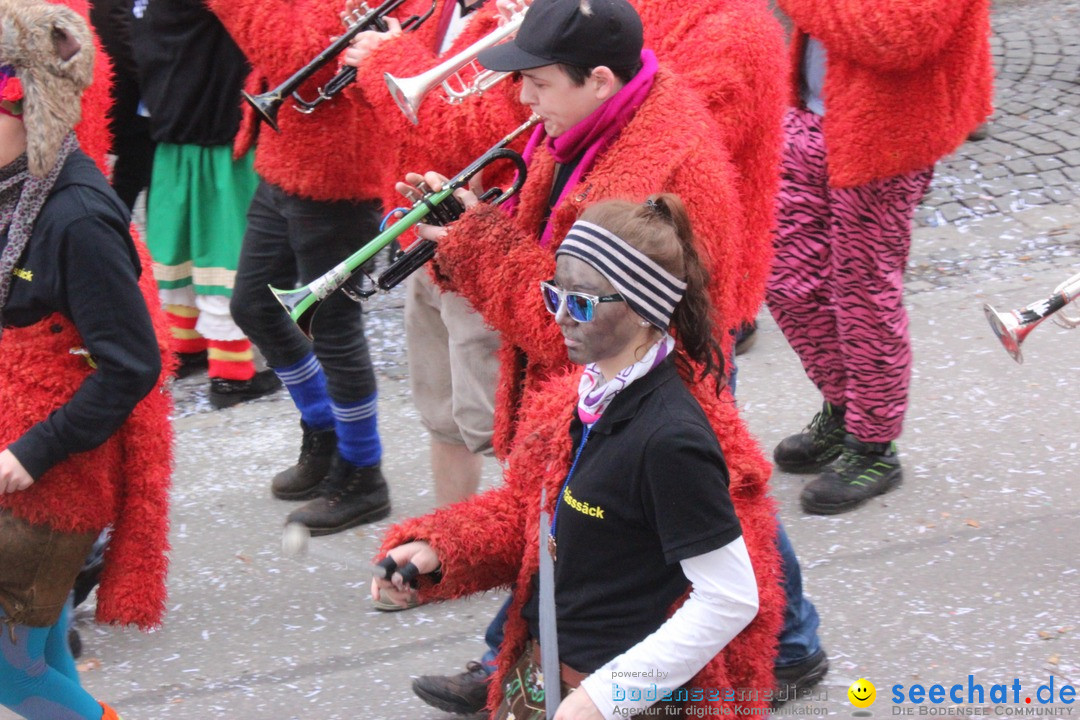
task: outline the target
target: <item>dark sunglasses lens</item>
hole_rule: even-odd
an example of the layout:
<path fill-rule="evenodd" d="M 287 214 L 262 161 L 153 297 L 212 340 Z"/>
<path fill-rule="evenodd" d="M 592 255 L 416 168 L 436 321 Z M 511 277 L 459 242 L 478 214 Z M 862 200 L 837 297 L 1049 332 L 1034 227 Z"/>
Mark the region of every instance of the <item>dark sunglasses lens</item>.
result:
<path fill-rule="evenodd" d="M 556 314 L 559 306 L 559 296 L 557 292 L 551 288 L 543 284 L 541 288 L 546 308 L 551 314 Z"/>
<path fill-rule="evenodd" d="M 582 322 L 590 322 L 593 318 L 593 304 L 590 299 L 577 295 L 567 295 L 567 309 L 569 314 L 575 321 Z"/>

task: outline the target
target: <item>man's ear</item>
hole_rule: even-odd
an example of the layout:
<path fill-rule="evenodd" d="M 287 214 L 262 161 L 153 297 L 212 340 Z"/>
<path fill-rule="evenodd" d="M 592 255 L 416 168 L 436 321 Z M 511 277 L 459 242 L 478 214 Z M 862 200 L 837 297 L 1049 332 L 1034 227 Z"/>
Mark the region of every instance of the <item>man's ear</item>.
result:
<path fill-rule="evenodd" d="M 597 99 L 602 101 L 606 100 L 616 94 L 620 88 L 620 84 L 617 78 L 611 69 L 606 66 L 598 66 L 593 69 L 588 81 L 593 84 L 594 91 Z"/>
<path fill-rule="evenodd" d="M 68 61 L 82 49 L 81 43 L 73 34 L 63 27 L 57 25 L 52 28 L 51 37 L 55 53 L 63 61 Z"/>

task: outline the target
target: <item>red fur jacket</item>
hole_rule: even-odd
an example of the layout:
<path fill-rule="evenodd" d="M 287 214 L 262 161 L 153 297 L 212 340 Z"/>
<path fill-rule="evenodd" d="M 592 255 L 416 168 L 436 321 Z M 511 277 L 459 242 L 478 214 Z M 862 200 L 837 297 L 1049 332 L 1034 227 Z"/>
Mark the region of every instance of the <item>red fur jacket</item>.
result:
<path fill-rule="evenodd" d="M 663 191 L 678 193 L 685 202 L 698 238 L 698 252 L 712 276 L 711 296 L 717 312 L 718 336 L 731 348 L 727 330 L 754 315 L 761 300 L 765 273 L 748 282 L 747 267 L 767 264 L 772 249 L 741 232 L 743 217 L 735 191 L 734 171 L 717 139 L 716 127 L 693 93 L 661 66 L 647 99 L 579 186 L 572 188 L 552 214 L 553 236 L 558 242 L 587 205 L 610 197 L 642 201 L 650 194 Z M 554 276 L 556 242 L 543 249 L 536 240 L 555 172 L 555 161 L 543 145 L 534 153 L 514 217 L 488 205 L 477 205 L 454 224 L 440 245 L 435 264 L 442 284 L 464 296 L 502 336 L 500 382 L 495 411 L 495 449 L 500 455 L 508 448 L 521 390 L 569 364 L 560 333 L 542 302 L 537 284 Z"/>
<path fill-rule="evenodd" d="M 319 201 L 378 199 L 382 191 L 383 165 L 387 158 L 385 146 L 394 140 L 378 133 L 380 125 L 372 107 L 355 94 L 345 92 L 308 115 L 293 110 L 291 98 L 282 103 L 278 117 L 280 135 L 265 125 L 257 128 L 253 110 L 244 102 L 244 119 L 237 137 L 237 155 L 247 152 L 258 133 L 254 167 L 261 178 L 291 194 Z M 345 4 L 339 0 L 209 0 L 208 7 L 217 15 L 254 68 L 246 90 L 254 94 L 276 86 L 313 59 L 344 31 L 338 14 Z M 303 98 L 312 99 L 317 91 L 338 69 L 332 61 L 299 89 Z"/>
<path fill-rule="evenodd" d="M 818 39 L 828 51 L 824 93 L 826 111 L 823 122 L 831 186 L 851 187 L 933 165 L 938 159 L 953 151 L 992 110 L 993 72 L 989 43 L 989 0 L 915 0 L 869 3 L 858 0 L 780 0 L 780 6 L 789 14 L 799 31 L 792 47 L 792 102 L 799 107 L 799 78 L 807 34 Z"/>
<path fill-rule="evenodd" d="M 718 124 L 723 144 L 738 172 L 732 177 L 744 210 L 745 233 L 766 248 L 770 247 L 782 136 L 782 119 L 786 106 L 786 54 L 783 29 L 761 0 L 705 0 L 672 12 L 670 4 L 656 0 L 631 0 L 643 19 L 646 47 L 654 50 L 663 65 L 673 69 L 700 97 L 692 103 L 705 106 Z M 405 171 L 436 170 L 451 177 L 527 117 L 529 110 L 517 101 L 517 86 L 508 82 L 458 107 L 450 107 L 441 99 L 441 89 L 432 93 L 420 106 L 418 126 L 411 125 L 394 103 L 382 79 L 385 70 L 400 78 L 422 73 L 490 33 L 497 27 L 492 3 L 485 4 L 445 54 L 437 56 L 435 19 L 417 32 L 378 47 L 363 66 L 356 86 L 384 124 L 383 136 L 401 138 L 397 158 L 384 185 L 384 200 L 388 207 L 401 204 L 401 197 L 392 193 L 394 180 L 400 180 Z M 764 283 L 771 257 L 763 251 L 744 269 L 746 287 L 755 288 Z M 448 0 L 440 0 L 436 15 Z"/>
<path fill-rule="evenodd" d="M 171 399 L 163 387 L 173 361 L 167 345 L 168 326 L 158 304 L 157 289 L 151 272 L 142 272 L 139 283 L 154 325 L 164 368 L 156 386 L 138 405 L 121 428 L 100 447 L 71 457 L 50 469 L 25 491 L 0 497 L 0 505 L 31 524 L 43 524 L 62 532 L 100 531 L 110 524 L 114 528 L 107 551 L 105 568 L 98 591 L 97 618 L 100 622 L 134 624 L 146 629 L 160 624 L 165 605 L 168 540 L 168 495 L 172 456 Z M 73 324 L 61 314 L 54 314 L 29 327 L 5 329 L 0 344 L 0 423 L 0 448 L 22 436 L 30 427 L 64 404 L 93 371 L 85 359 L 68 351 L 84 345 Z M 144 269 L 150 267 L 150 259 L 142 243 L 136 243 Z"/>
<path fill-rule="evenodd" d="M 465 501 L 391 527 L 384 541 L 382 552 L 415 539 L 427 540 L 440 555 L 444 577 L 435 585 L 423 578 L 420 590 L 423 601 L 458 598 L 497 587 L 514 586 L 494 683 L 489 686 L 489 708 L 496 707 L 502 698 L 503 678 L 525 647 L 529 631 L 520 613 L 527 600 L 533 575 L 538 571 L 539 508 L 541 488 L 546 488 L 550 513 L 553 509 L 569 467 L 573 448 L 568 429 L 576 403 L 580 368 L 564 369 L 548 378 L 524 399 L 520 432 L 509 457 L 502 485 Z M 758 702 L 714 702 L 734 715 L 736 705 L 766 708 L 766 692 L 773 688 L 773 659 L 785 601 L 778 580 L 779 561 L 775 547 L 776 522 L 772 503 L 766 494 L 768 467 L 731 401 L 714 397 L 711 382 L 691 387 L 717 432 L 730 472 L 730 492 L 755 571 L 759 595 L 759 614 L 727 647 L 687 684 L 692 687 L 757 689 Z"/>
<path fill-rule="evenodd" d="M 86 19 L 95 40 L 95 55 L 93 81 L 82 95 L 82 117 L 75 129 L 82 150 L 96 163 L 103 174 L 108 174 L 106 155 L 110 149 L 112 139 L 109 131 L 108 120 L 109 111 L 112 105 L 110 94 L 112 79 L 111 61 L 102 48 L 100 41 L 89 22 L 89 9 L 87 0 L 60 0 L 60 4 L 65 5 L 79 13 Z"/>

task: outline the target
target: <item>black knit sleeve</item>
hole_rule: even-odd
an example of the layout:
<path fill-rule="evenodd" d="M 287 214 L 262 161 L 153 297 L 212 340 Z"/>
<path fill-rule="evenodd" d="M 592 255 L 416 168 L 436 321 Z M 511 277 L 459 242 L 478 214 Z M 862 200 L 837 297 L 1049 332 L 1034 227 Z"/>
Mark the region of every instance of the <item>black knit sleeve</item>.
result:
<path fill-rule="evenodd" d="M 129 235 L 118 219 L 89 216 L 73 221 L 66 229 L 56 259 L 60 277 L 61 311 L 72 319 L 96 367 L 68 402 L 32 428 L 9 447 L 34 479 L 72 454 L 93 449 L 105 442 L 123 423 L 140 400 L 153 388 L 161 371 L 161 361 L 148 309 L 138 286 L 139 262 Z"/>

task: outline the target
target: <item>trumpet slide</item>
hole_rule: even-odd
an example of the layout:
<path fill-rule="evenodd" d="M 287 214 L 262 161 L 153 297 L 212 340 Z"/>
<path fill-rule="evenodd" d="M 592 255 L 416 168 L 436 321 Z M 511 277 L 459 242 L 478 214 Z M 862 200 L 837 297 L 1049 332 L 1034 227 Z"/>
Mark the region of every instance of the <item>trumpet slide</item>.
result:
<path fill-rule="evenodd" d="M 1018 363 L 1023 363 L 1023 358 L 1020 347 L 1027 335 L 1045 319 L 1056 314 L 1055 323 L 1070 329 L 1080 326 L 1080 317 L 1067 315 L 1061 311 L 1068 305 L 1080 297 L 1080 273 L 1060 284 L 1050 297 L 1008 312 L 998 312 L 989 304 L 984 304 L 984 313 L 993 331 L 1011 357 Z"/>
<path fill-rule="evenodd" d="M 356 79 L 356 69 L 351 67 L 344 68 L 322 87 L 318 89 L 317 98 L 309 101 L 300 97 L 298 91 L 302 84 L 343 52 L 357 35 L 368 30 L 387 31 L 385 18 L 407 0 L 386 0 L 373 10 L 364 3 L 350 17 L 346 32 L 335 40 L 309 63 L 301 68 L 274 89 L 254 96 L 246 92 L 242 93 L 243 97 L 254 109 L 260 119 L 268 124 L 274 131 L 278 133 L 277 115 L 283 102 L 291 96 L 298 111 L 307 114 L 313 112 L 317 106 L 331 98 Z M 413 31 L 431 16 L 436 6 L 436 0 L 432 0 L 431 5 L 423 15 L 412 16 L 402 23 L 403 31 Z"/>
<path fill-rule="evenodd" d="M 494 190 L 484 194 L 483 200 L 499 205 L 517 193 L 525 182 L 528 170 L 521 155 L 507 147 L 516 138 L 537 124 L 541 118 L 534 115 L 447 182 L 437 191 L 426 193 L 415 202 L 406 214 L 328 272 L 301 288 L 293 290 L 284 290 L 270 287 L 271 291 L 305 335 L 312 337 L 312 320 L 320 302 L 332 293 L 343 287 L 360 268 L 365 263 L 407 230 L 431 215 L 440 215 L 440 206 L 453 200 L 453 193 L 458 189 L 467 186 L 472 178 L 494 162 L 505 159 L 515 164 L 517 173 L 511 187 L 500 193 Z M 376 282 L 378 289 L 388 290 L 421 266 L 434 255 L 435 243 L 426 239 L 418 242 L 381 274 Z"/>

